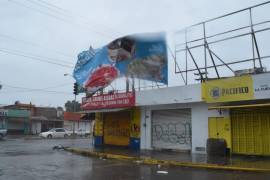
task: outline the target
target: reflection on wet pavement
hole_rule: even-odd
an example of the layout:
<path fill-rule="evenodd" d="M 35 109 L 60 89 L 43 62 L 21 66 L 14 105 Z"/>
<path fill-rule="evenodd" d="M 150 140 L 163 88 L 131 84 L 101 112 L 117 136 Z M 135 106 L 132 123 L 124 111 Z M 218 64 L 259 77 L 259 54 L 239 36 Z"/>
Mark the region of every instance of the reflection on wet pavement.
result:
<path fill-rule="evenodd" d="M 270 175 L 261 173 L 234 172 L 230 171 L 218 171 L 201 169 L 181 168 L 177 167 L 155 166 L 143 165 L 139 163 L 133 163 L 129 162 L 95 158 L 86 157 L 72 154 L 62 150 L 53 150 L 52 147 L 60 144 L 64 146 L 84 148 L 90 148 L 91 139 L 54 139 L 50 140 L 44 139 L 29 139 L 19 138 L 11 139 L 8 137 L 5 141 L 0 141 L 0 179 L 3 180 L 51 180 L 68 179 L 85 180 L 122 179 L 182 179 L 215 180 L 240 179 L 251 180 L 270 179 Z M 167 173 L 156 173 L 161 172 L 169 172 Z"/>

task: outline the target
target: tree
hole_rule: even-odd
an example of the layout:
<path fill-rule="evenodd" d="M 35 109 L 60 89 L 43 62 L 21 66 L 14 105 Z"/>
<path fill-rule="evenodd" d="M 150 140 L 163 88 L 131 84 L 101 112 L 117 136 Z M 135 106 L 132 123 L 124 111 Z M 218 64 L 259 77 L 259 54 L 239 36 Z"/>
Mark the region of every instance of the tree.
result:
<path fill-rule="evenodd" d="M 76 102 L 73 100 L 71 101 L 67 101 L 65 104 L 65 108 L 67 112 L 77 112 L 82 110 L 81 109 L 80 107 L 81 105 L 77 100 Z M 74 104 L 75 106 L 75 111 L 74 110 Z"/>

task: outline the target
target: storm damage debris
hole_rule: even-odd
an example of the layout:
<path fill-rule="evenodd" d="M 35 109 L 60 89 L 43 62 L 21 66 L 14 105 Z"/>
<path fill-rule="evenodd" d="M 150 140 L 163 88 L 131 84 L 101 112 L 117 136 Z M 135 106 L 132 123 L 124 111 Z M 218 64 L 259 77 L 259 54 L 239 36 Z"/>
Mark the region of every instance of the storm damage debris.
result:
<path fill-rule="evenodd" d="M 51 149 L 56 150 L 64 150 L 69 147 L 65 147 L 60 144 L 59 145 L 53 146 L 53 148 Z"/>

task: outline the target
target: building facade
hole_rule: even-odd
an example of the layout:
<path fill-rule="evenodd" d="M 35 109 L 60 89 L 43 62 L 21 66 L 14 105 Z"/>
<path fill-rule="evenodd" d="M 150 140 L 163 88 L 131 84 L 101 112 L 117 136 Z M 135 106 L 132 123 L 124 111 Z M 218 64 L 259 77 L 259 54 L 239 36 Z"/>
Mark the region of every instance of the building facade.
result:
<path fill-rule="evenodd" d="M 238 77 L 225 78 L 216 80 L 210 80 L 200 84 L 175 87 L 170 87 L 144 91 L 139 91 L 135 93 L 135 103 L 134 107 L 98 109 L 92 111 L 96 111 L 95 134 L 95 145 L 112 145 L 129 147 L 135 149 L 145 149 L 149 150 L 158 149 L 166 149 L 182 151 L 188 151 L 192 153 L 206 153 L 206 144 L 208 138 L 217 138 L 225 140 L 229 151 L 234 154 L 265 155 L 270 155 L 270 73 L 264 73 L 256 75 L 246 75 Z"/>
<path fill-rule="evenodd" d="M 0 123 L 0 127 L 8 130 L 8 134 L 28 134 L 30 130 L 30 124 L 29 119 L 30 115 L 30 111 L 21 109 L 1 109 Z"/>
<path fill-rule="evenodd" d="M 38 134 L 41 132 L 47 131 L 53 128 L 59 128 L 63 127 L 64 122 L 63 117 L 63 112 L 61 113 L 59 109 L 51 107 L 36 107 L 35 105 L 31 104 L 26 104 L 16 103 L 14 104 L 3 107 L 3 113 L 5 110 L 5 116 L 0 116 L 1 121 L 0 119 L 1 124 L 4 124 L 8 131 L 8 134 Z"/>
<path fill-rule="evenodd" d="M 92 133 L 94 116 L 88 116 L 83 115 L 80 113 L 68 112 L 64 112 L 64 128 L 70 131 L 75 131 L 82 130 L 87 132 Z"/>

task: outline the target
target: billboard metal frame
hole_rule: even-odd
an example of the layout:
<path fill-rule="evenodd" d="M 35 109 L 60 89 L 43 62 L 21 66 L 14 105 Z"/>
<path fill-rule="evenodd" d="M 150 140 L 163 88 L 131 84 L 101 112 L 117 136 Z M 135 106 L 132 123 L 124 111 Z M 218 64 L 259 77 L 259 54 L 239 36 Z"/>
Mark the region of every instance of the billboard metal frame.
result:
<path fill-rule="evenodd" d="M 262 62 L 263 59 L 270 59 L 270 54 L 265 56 L 261 56 L 259 46 L 256 35 L 261 32 L 270 31 L 270 24 L 266 27 L 254 30 L 254 28 L 262 25 L 266 25 L 270 23 L 270 19 L 262 21 L 255 23 L 253 21 L 253 9 L 264 6 L 270 3 L 269 1 L 259 4 L 243 9 L 233 12 L 195 24 L 179 31 L 175 32 L 175 35 L 183 34 L 185 38 L 185 41 L 175 45 L 174 59 L 175 63 L 174 69 L 176 74 L 180 73 L 183 80 L 186 86 L 188 83 L 188 72 L 196 72 L 193 74 L 199 76 L 198 81 L 202 82 L 213 78 L 208 77 L 208 70 L 213 68 L 216 76 L 212 79 L 218 79 L 222 78 L 219 71 L 217 67 L 221 67 L 223 66 L 227 68 L 232 72 L 235 73 L 235 70 L 230 66 L 234 64 L 249 62 L 253 61 L 253 68 L 258 70 L 259 72 L 263 72 L 264 68 Z M 234 60 L 230 62 L 227 62 L 224 60 L 211 49 L 210 45 L 211 45 L 226 41 L 239 38 L 246 36 L 250 36 L 252 45 L 252 58 Z M 214 34 L 208 36 L 206 30 L 207 25 L 211 22 L 215 22 L 216 21 L 243 12 L 247 12 L 249 16 L 249 25 L 243 26 Z M 203 48 L 204 60 L 204 67 L 198 67 L 198 59 L 195 58 L 192 50 L 198 48 Z M 188 40 L 187 36 L 189 31 L 194 28 L 198 28 L 202 30 L 203 34 L 204 35 L 199 38 Z M 185 53 L 185 67 L 180 68 L 179 62 L 177 58 L 177 53 Z M 196 67 L 190 68 L 188 66 L 188 56 L 192 60 L 192 64 Z M 226 35 L 229 37 L 225 37 L 215 40 L 212 38 L 220 37 L 224 35 Z M 211 64 L 207 64 L 207 59 L 210 58 Z M 239 32 L 242 30 L 248 30 L 248 32 Z M 260 65 L 256 67 L 256 61 Z M 194 43 L 198 43 L 200 44 L 192 45 Z M 237 32 L 240 34 L 235 35 Z"/>

